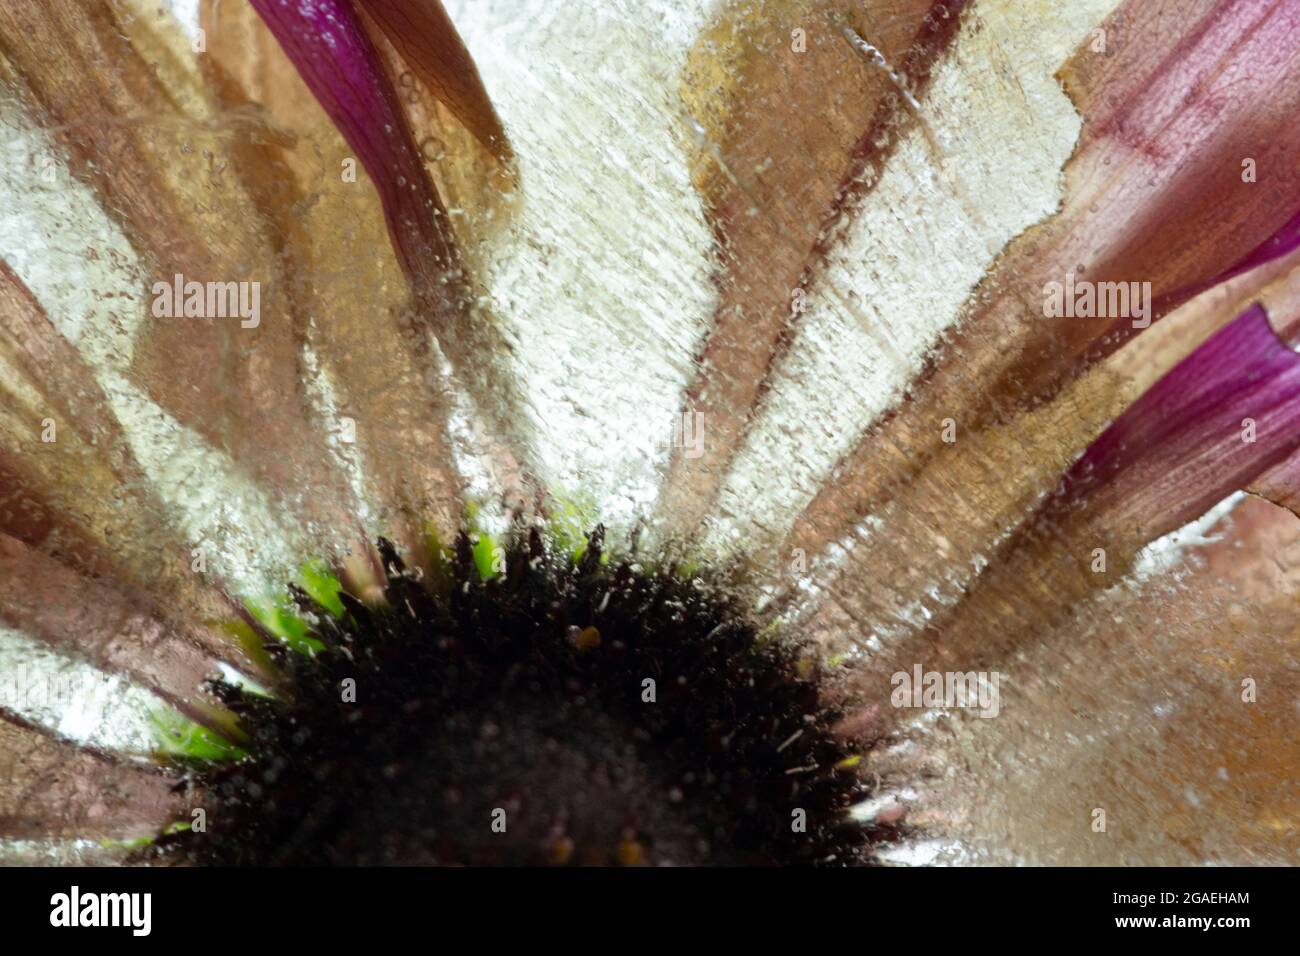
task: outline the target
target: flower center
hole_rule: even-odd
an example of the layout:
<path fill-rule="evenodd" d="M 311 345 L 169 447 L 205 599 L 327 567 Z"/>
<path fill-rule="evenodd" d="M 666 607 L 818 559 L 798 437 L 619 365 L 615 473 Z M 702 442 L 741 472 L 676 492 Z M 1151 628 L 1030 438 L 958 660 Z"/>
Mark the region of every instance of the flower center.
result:
<path fill-rule="evenodd" d="M 724 590 L 701 576 L 604 559 L 597 532 L 579 560 L 553 552 L 535 532 L 504 547 L 504 571 L 482 580 L 463 535 L 441 580 L 416 580 L 387 543 L 380 546 L 388 572 L 385 607 L 368 607 L 344 594 L 344 612 L 336 617 L 297 594 L 324 649 L 312 656 L 277 649 L 285 681 L 271 699 L 223 683 L 213 687 L 239 716 L 250 739 L 246 758 L 186 770 L 205 825 L 158 838 L 149 853 L 196 864 L 719 864 L 857 862 L 873 834 L 848 820 L 847 807 L 864 795 L 846 742 L 829 731 L 837 715 L 826 708 L 809 660 L 788 640 L 762 640 Z"/>

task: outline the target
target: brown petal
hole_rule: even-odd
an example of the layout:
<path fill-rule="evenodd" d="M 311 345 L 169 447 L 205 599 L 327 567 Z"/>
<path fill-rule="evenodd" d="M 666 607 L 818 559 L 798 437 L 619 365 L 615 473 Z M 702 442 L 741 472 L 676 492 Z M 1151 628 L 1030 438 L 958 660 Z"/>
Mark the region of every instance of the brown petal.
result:
<path fill-rule="evenodd" d="M 0 529 L 73 563 L 86 573 L 113 575 L 124 587 L 150 596 L 167 618 L 183 619 L 193 614 L 218 617 L 231 613 L 226 600 L 191 571 L 189 545 L 163 522 L 161 510 L 123 439 L 120 428 L 108 410 L 108 401 L 74 348 L 59 335 L 31 295 L 6 266 L 0 265 L 0 368 L 4 368 L 0 422 Z M 48 421 L 54 441 L 42 441 Z"/>
<path fill-rule="evenodd" d="M 217 661 L 212 655 L 212 638 L 195 624 L 186 631 L 173 629 L 155 618 L 146 607 L 134 601 L 123 588 L 81 576 L 69 568 L 13 538 L 0 534 L 0 621 L 42 641 L 90 660 L 102 670 L 127 674 L 137 683 L 157 692 L 192 718 L 205 722 L 225 723 L 215 710 L 195 696 L 204 678 L 217 674 Z"/>
<path fill-rule="evenodd" d="M 403 59 L 430 90 L 500 162 L 507 165 L 513 162 L 513 154 L 504 130 L 479 76 L 477 68 L 440 0 L 360 0 L 360 6 L 398 51 Z"/>
<path fill-rule="evenodd" d="M 170 792 L 175 780 L 148 766 L 124 763 L 107 755 L 55 739 L 6 715 L 0 715 L 0 834 L 9 837 L 60 837 L 128 839 L 152 836 L 182 808 L 180 797 Z"/>
<path fill-rule="evenodd" d="M 1037 633 L 1034 643 L 1009 647 L 994 630 L 948 657 L 919 647 L 911 660 L 927 670 L 995 669 L 1000 675 L 1000 711 L 995 719 L 951 717 L 904 732 L 913 746 L 875 755 L 870 769 L 917 795 L 908 818 L 930 838 L 957 843 L 981 862 L 1086 865 L 1288 864 L 1300 849 L 1300 797 L 1295 786 L 1294 702 L 1297 693 L 1300 521 L 1266 502 L 1248 499 L 1206 533 L 1212 542 L 1193 548 L 1170 570 L 1080 606 L 1076 617 L 1058 630 Z M 890 720 L 903 721 L 917 712 L 890 708 L 888 671 L 866 677 L 856 690 L 866 699 L 882 701 Z M 1092 831 L 1095 809 L 1106 811 L 1106 833 Z"/>
<path fill-rule="evenodd" d="M 900 83 L 913 95 L 923 95 L 931 67 L 956 32 L 961 3 L 949 3 L 941 17 L 930 0 L 866 4 L 828 0 L 797 0 L 759 5 L 739 0 L 727 5 L 697 41 L 683 79 L 682 94 L 693 117 L 708 134 L 695 158 L 695 180 L 705 197 L 722 258 L 716 278 L 719 295 L 712 326 L 696 360 L 697 374 L 685 397 L 685 407 L 703 415 L 708 427 L 709 455 L 689 458 L 676 448 L 658 507 L 670 533 L 687 534 L 708 510 L 780 353 L 787 347 L 801 312 L 796 298 L 805 294 L 841 224 L 863 198 L 913 117 L 900 94 Z M 890 66 L 876 66 L 850 42 L 849 34 L 869 38 Z"/>

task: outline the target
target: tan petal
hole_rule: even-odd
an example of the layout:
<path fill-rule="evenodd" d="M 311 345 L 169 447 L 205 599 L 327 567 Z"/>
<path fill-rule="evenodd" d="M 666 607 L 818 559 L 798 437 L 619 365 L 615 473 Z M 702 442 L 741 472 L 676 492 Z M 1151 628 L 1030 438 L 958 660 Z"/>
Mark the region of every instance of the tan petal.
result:
<path fill-rule="evenodd" d="M 104 209 L 116 219 L 140 258 L 135 300 L 121 303 L 125 327 L 140 330 L 130 338 L 132 375 L 163 408 L 274 488 L 301 488 L 311 480 L 329 480 L 310 443 L 299 372 L 299 343 L 306 317 L 294 311 L 276 253 L 276 244 L 241 177 L 230 148 L 230 131 L 248 118 L 220 115 L 191 63 L 178 62 L 177 51 L 158 34 L 165 20 L 152 24 L 112 4 L 98 1 L 71 5 L 7 5 L 0 13 L 0 34 L 9 88 L 21 93 L 66 159 L 72 174 L 95 189 Z M 133 312 L 152 300 L 154 283 L 171 283 L 178 273 L 190 282 L 256 282 L 260 289 L 261 324 L 248 328 L 240 318 L 167 318 Z M 97 69 L 68 70 L 66 63 L 96 63 Z M 313 503 L 313 495 L 302 495 L 297 505 Z"/>
<path fill-rule="evenodd" d="M 459 521 L 463 480 L 454 464 L 448 427 L 449 400 L 437 371 L 426 366 L 428 344 L 413 343 L 412 300 L 407 282 L 391 248 L 380 204 L 364 167 L 351 182 L 342 175 L 343 163 L 354 156 L 250 5 L 243 3 L 203 4 L 203 22 L 210 40 L 211 67 L 222 101 L 230 110 L 265 110 L 283 136 L 238 136 L 238 146 L 249 169 L 260 172 L 253 189 L 283 240 L 283 253 L 293 299 L 311 319 L 304 336 L 318 367 L 304 370 L 332 397 L 332 417 L 317 424 L 351 484 L 353 513 L 370 536 L 381 532 L 416 552 L 423 547 L 430 524 L 448 541 Z M 337 441 L 344 432 L 355 442 Z"/>
<path fill-rule="evenodd" d="M 105 396 L 75 350 L 58 333 L 28 291 L 7 268 L 0 265 L 0 364 L 5 400 L 0 407 L 0 490 L 5 504 L 0 512 L 0 528 L 29 544 L 70 559 L 86 573 L 114 575 L 124 586 L 152 597 L 167 618 L 177 608 L 217 617 L 231 613 L 228 603 L 191 570 L 190 545 L 167 525 L 144 477 L 124 441 Z"/>
<path fill-rule="evenodd" d="M 959 21 L 955 15 L 939 16 L 930 0 L 868 4 L 822 0 L 759 4 L 738 0 L 726 6 L 696 42 L 682 85 L 682 96 L 704 135 L 694 157 L 695 180 L 705 197 L 720 252 L 714 322 L 696 360 L 697 374 L 685 397 L 686 408 L 703 415 L 708 429 L 709 455 L 689 458 L 676 448 L 659 507 L 668 534 L 688 534 L 711 505 L 769 375 L 794 332 L 807 290 L 842 222 L 862 200 L 914 115 L 903 96 L 923 95 L 931 62 L 941 56 Z M 851 39 L 870 38 L 884 65 L 874 63 Z"/>

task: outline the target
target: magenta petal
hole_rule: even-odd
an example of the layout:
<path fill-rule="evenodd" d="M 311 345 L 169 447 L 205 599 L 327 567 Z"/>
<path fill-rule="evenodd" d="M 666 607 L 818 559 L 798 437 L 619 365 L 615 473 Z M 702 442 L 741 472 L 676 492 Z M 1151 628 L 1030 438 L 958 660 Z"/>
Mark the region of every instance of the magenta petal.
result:
<path fill-rule="evenodd" d="M 1213 335 L 1137 400 L 1087 450 L 1066 475 L 1053 508 L 1085 506 L 1103 512 L 1149 538 L 1174 529 L 1204 513 L 1212 505 L 1288 457 L 1300 444 L 1300 357 L 1274 333 L 1264 309 L 1258 303 Z"/>
<path fill-rule="evenodd" d="M 431 295 L 436 302 L 449 300 L 461 281 L 460 268 L 445 210 L 427 175 L 398 98 L 379 56 L 349 0 L 250 0 L 321 105 L 355 151 L 377 188 L 398 258 L 419 295 Z"/>
<path fill-rule="evenodd" d="M 1154 312 L 1164 313 L 1193 298 L 1203 292 L 1229 280 L 1291 253 L 1300 248 L 1300 211 L 1298 211 L 1268 238 L 1239 261 L 1220 274 L 1210 279 L 1176 291 L 1155 305 Z"/>
<path fill-rule="evenodd" d="M 1212 284 L 1220 283 L 1265 264 L 1300 248 L 1300 210 L 1272 235 L 1238 263 L 1212 281 Z"/>

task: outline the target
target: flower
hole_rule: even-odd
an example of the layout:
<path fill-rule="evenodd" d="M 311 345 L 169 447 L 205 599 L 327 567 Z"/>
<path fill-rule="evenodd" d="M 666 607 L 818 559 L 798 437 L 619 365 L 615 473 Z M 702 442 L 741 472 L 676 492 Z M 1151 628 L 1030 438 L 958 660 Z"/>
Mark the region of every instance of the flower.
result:
<path fill-rule="evenodd" d="M 225 860 L 391 863 L 416 838 L 419 862 L 500 861 L 505 844 L 552 862 L 1293 862 L 1300 847 L 1295 786 L 1296 615 L 1297 293 L 1300 8 L 1281 2 L 859 3 L 824 0 L 592 3 L 313 0 L 201 3 L 193 23 L 130 0 L 0 10 L 1 120 L 14 160 L 0 167 L 0 488 L 0 656 L 11 679 L 0 695 L 0 829 L 6 857 L 119 861 L 172 852 L 201 863 L 227 819 Z M 358 779 L 394 780 L 375 829 L 338 821 Z M 311 806 L 299 830 L 254 832 L 240 809 Z M 432 792 L 465 817 L 450 834 L 419 818 Z M 551 753 L 557 787 L 588 799 L 547 794 L 536 754 Z"/>

